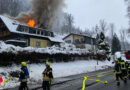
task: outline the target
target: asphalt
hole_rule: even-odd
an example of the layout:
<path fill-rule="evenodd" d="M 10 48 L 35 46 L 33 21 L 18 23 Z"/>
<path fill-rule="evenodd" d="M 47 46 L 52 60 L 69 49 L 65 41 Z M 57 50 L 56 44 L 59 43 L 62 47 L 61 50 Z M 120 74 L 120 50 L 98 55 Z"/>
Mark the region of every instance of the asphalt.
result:
<path fill-rule="evenodd" d="M 111 76 L 113 75 L 109 76 L 105 76 L 104 79 L 105 80 L 109 81 L 108 82 L 108 84 L 97 83 L 93 85 L 86 88 L 85 90 L 130 90 L 130 80 L 127 80 L 127 84 L 126 84 L 122 81 L 120 81 L 120 86 L 117 86 L 117 84 L 115 80 L 113 80 L 114 76 L 115 75 Z"/>
<path fill-rule="evenodd" d="M 85 86 L 86 86 L 85 90 L 130 90 L 130 80 L 127 80 L 127 84 L 126 85 L 123 81 L 119 81 L 121 82 L 120 86 L 117 86 L 117 82 L 114 80 L 115 76 L 116 75 L 106 75 L 99 78 L 94 76 L 92 76 L 88 78 L 95 79 L 99 79 L 103 81 L 108 81 L 108 83 L 106 84 L 99 82 L 86 80 L 86 82 Z M 82 90 L 82 88 L 83 78 L 80 79 L 69 81 L 68 82 L 57 85 L 52 86 L 51 90 Z M 40 90 L 44 90 L 42 89 L 37 89 Z"/>

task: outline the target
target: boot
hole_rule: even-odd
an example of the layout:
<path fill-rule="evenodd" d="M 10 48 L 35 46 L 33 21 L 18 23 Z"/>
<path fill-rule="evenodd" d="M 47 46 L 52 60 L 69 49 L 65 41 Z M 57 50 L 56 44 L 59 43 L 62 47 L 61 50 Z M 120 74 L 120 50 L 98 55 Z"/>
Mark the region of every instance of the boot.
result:
<path fill-rule="evenodd" d="M 117 86 L 120 86 L 120 82 L 117 82 Z"/>
<path fill-rule="evenodd" d="M 125 79 L 124 81 L 125 85 L 127 83 L 127 79 Z"/>

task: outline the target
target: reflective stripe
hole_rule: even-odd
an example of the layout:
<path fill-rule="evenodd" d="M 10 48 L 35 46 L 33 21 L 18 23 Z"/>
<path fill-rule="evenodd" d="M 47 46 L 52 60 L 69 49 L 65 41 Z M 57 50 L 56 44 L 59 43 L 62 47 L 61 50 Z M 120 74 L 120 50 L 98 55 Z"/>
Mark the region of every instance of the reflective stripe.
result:
<path fill-rule="evenodd" d="M 23 69 L 22 71 L 21 69 L 21 73 L 24 73 Z"/>
<path fill-rule="evenodd" d="M 50 78 L 46 76 L 44 76 L 43 79 L 45 81 L 50 81 Z"/>
<path fill-rule="evenodd" d="M 22 79 L 22 82 L 27 82 L 27 79 Z"/>
<path fill-rule="evenodd" d="M 116 72 L 116 74 L 121 74 L 121 70 L 120 72 Z"/>
<path fill-rule="evenodd" d="M 126 69 L 126 67 L 125 62 L 121 62 L 120 65 L 121 63 L 121 68 L 122 70 Z"/>

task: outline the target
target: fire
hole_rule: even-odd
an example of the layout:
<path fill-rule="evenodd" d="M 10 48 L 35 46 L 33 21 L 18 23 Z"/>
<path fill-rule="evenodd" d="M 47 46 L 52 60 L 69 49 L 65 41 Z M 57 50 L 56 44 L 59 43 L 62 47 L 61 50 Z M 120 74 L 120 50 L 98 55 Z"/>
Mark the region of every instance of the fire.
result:
<path fill-rule="evenodd" d="M 26 24 L 32 27 L 34 27 L 36 22 L 35 21 L 34 19 L 30 19 L 30 17 L 26 17 L 24 21 Z"/>
<path fill-rule="evenodd" d="M 35 20 L 31 19 L 30 19 L 27 24 L 32 27 L 36 26 L 35 25 Z"/>

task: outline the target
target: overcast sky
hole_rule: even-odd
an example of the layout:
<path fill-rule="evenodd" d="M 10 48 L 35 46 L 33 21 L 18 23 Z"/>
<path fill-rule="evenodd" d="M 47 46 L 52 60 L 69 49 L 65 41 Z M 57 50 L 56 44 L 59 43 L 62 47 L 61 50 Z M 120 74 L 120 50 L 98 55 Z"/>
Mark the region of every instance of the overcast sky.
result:
<path fill-rule="evenodd" d="M 120 29 L 121 27 L 128 28 L 128 18 L 125 16 L 127 15 L 126 6 L 124 2 L 124 0 L 66 0 L 67 8 L 66 7 L 65 12 L 71 13 L 74 17 L 75 21 L 75 25 L 83 29 L 88 28 L 92 28 L 90 27 L 97 25 L 95 24 L 99 23 L 100 18 L 101 19 L 105 19 L 108 23 L 114 23 L 116 25 L 117 29 Z"/>

